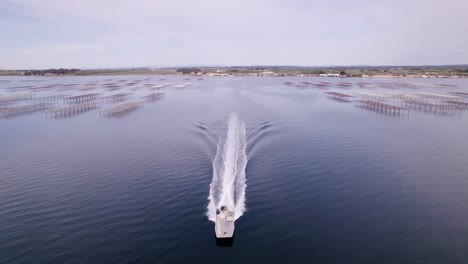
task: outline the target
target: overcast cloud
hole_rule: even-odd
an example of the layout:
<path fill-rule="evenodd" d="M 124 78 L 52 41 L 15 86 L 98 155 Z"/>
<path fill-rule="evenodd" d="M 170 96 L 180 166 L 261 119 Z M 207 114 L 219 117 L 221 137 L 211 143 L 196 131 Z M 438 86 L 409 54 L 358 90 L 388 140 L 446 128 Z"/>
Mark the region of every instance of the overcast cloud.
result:
<path fill-rule="evenodd" d="M 234 1 L 214 0 L 135 0 L 131 1 L 103 0 L 64 1 L 60 0 L 0 0 L 0 69 L 76 67 L 81 68 L 158 66 L 187 65 L 302 65 L 306 66 L 325 65 L 408 65 L 435 64 L 468 64 L 468 0 L 429 1 L 415 0 L 308 1 L 304 0 L 238 0 Z"/>

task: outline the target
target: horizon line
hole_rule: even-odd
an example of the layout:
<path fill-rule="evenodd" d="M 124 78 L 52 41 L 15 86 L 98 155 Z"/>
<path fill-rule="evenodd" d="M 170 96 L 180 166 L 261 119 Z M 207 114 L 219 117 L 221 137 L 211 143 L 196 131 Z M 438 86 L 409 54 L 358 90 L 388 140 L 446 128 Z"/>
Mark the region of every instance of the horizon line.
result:
<path fill-rule="evenodd" d="M 336 68 L 343 67 L 347 68 L 354 67 L 468 67 L 468 63 L 466 64 L 409 64 L 405 65 L 401 64 L 367 64 L 345 65 L 281 65 L 269 64 L 261 65 L 263 64 L 241 65 L 209 65 L 197 64 L 175 65 L 151 66 L 141 66 L 107 67 L 94 67 L 90 68 L 84 67 L 58 67 L 36 68 L 0 68 L 0 71 L 17 71 L 40 70 L 63 69 L 95 70 L 108 70 L 131 69 L 163 69 L 186 68 L 230 68 L 253 67 L 283 67 L 306 68 Z"/>

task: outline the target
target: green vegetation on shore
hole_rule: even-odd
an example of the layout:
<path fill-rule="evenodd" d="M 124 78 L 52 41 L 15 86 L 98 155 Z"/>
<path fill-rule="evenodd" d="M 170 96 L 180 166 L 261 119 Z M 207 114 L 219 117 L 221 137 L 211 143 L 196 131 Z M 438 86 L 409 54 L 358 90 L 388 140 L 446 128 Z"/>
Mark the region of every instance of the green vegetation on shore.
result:
<path fill-rule="evenodd" d="M 57 75 L 76 74 L 80 72 L 80 70 L 78 69 L 67 69 L 59 68 L 61 69 L 57 69 L 37 70 L 30 70 L 24 71 L 24 73 L 23 74 L 27 76 L 34 75 L 44 76 L 45 75 Z"/>

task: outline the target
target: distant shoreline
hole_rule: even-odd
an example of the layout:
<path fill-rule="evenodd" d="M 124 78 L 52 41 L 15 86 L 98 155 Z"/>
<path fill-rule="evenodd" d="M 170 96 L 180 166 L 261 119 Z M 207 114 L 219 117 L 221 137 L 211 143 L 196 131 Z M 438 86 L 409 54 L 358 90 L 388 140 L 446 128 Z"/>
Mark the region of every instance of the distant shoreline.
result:
<path fill-rule="evenodd" d="M 25 70 L 0 70 L 0 76 L 89 76 L 113 76 L 136 75 L 173 75 L 199 78 L 216 76 L 227 77 L 238 77 L 242 76 L 257 77 L 317 77 L 340 78 L 354 77 L 363 78 L 406 78 L 410 79 L 419 78 L 468 78 L 468 65 L 455 65 L 453 66 L 362 66 L 351 67 L 347 66 L 339 67 L 305 67 L 283 66 L 253 66 L 245 67 L 241 66 L 231 67 L 196 67 L 174 68 L 138 68 L 116 69 L 96 69 L 92 70 L 70 69 Z"/>

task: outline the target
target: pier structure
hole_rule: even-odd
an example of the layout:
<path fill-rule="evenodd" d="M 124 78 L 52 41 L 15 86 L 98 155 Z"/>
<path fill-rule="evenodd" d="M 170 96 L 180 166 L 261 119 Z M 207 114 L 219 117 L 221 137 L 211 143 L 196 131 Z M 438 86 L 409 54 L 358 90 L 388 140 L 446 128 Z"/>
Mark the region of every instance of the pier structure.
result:
<path fill-rule="evenodd" d="M 136 101 L 134 102 L 129 102 L 117 105 L 113 107 L 107 109 L 100 112 L 100 116 L 103 117 L 119 117 L 134 111 L 144 106 L 144 102 L 140 101 Z"/>
<path fill-rule="evenodd" d="M 442 101 L 443 100 L 455 100 L 460 99 L 460 96 L 454 95 L 441 94 L 433 93 L 419 93 L 415 95 L 419 96 L 421 98 L 436 100 Z"/>
<path fill-rule="evenodd" d="M 21 91 L 28 90 L 34 86 L 16 86 L 14 87 L 10 87 L 4 88 L 8 91 L 11 92 L 17 91 Z"/>
<path fill-rule="evenodd" d="M 386 113 L 398 115 L 408 114 L 409 116 L 409 109 L 381 102 L 382 101 L 364 100 L 355 100 L 354 103 L 359 107 L 365 108 L 376 111 Z"/>
<path fill-rule="evenodd" d="M 358 82 L 357 85 L 359 88 L 366 89 L 375 89 L 378 87 L 372 83 L 366 82 Z"/>
<path fill-rule="evenodd" d="M 0 117 L 9 117 L 16 116 L 24 114 L 47 110 L 52 108 L 57 104 L 51 103 L 39 103 L 37 104 L 33 104 L 21 106 L 17 106 L 9 107 L 4 109 L 0 109 Z"/>
<path fill-rule="evenodd" d="M 1 102 L 0 100 L 0 110 L 3 109 L 7 109 L 11 107 L 16 107 L 17 105 L 17 103 L 15 102 Z"/>
<path fill-rule="evenodd" d="M 68 91 L 76 89 L 78 86 L 78 84 L 72 83 L 70 84 L 53 84 L 46 86 L 49 88 L 47 89 L 52 89 L 56 91 Z"/>
<path fill-rule="evenodd" d="M 102 84 L 101 86 L 104 91 L 114 91 L 122 89 L 122 88 L 124 84 L 120 81 L 116 81 L 118 82 L 107 82 Z"/>
<path fill-rule="evenodd" d="M 137 81 L 130 82 L 126 84 L 125 83 L 125 87 L 129 89 L 130 90 L 134 91 L 138 90 L 138 87 L 142 87 L 141 80 L 135 80 Z"/>
<path fill-rule="evenodd" d="M 20 94 L 4 95 L 0 95 L 0 102 L 15 102 L 24 100 L 28 100 L 32 99 L 32 94 L 28 93 L 24 93 L 26 94 Z"/>
<path fill-rule="evenodd" d="M 468 110 L 468 104 L 467 102 L 455 101 L 443 101 L 442 103 L 447 106 L 459 109 Z"/>
<path fill-rule="evenodd" d="M 312 85 L 318 88 L 327 88 L 332 85 L 330 84 L 332 83 L 326 82 L 320 82 L 318 83 L 312 83 Z"/>
<path fill-rule="evenodd" d="M 79 88 L 80 91 L 86 91 L 98 89 L 98 84 L 96 83 L 88 83 Z"/>
<path fill-rule="evenodd" d="M 443 84 L 429 84 L 425 83 L 405 82 L 359 82 L 355 84 L 360 88 L 367 89 L 385 88 L 386 89 L 396 89 L 403 88 L 410 89 L 431 88 L 429 89 L 442 88 L 456 88 L 456 86 L 455 85 Z"/>
<path fill-rule="evenodd" d="M 331 99 L 343 102 L 352 102 L 352 100 L 353 96 L 346 94 L 335 92 L 325 92 Z"/>
<path fill-rule="evenodd" d="M 296 84 L 292 84 L 291 86 L 293 86 L 293 87 L 301 89 L 301 88 L 305 88 L 309 85 L 308 84 L 300 83 Z"/>
<path fill-rule="evenodd" d="M 389 97 L 385 95 L 381 94 L 365 92 L 355 92 L 354 95 L 355 98 L 357 98 L 357 100 L 366 101 L 366 100 L 373 101 L 382 102 L 386 101 Z"/>
<path fill-rule="evenodd" d="M 81 103 L 83 102 L 96 100 L 102 98 L 102 94 L 100 93 L 90 93 L 92 94 L 87 94 L 74 96 L 66 97 L 64 99 L 65 103 Z"/>
<path fill-rule="evenodd" d="M 440 88 L 458 88 L 458 86 L 453 84 L 438 84 L 436 85 Z"/>
<path fill-rule="evenodd" d="M 420 83 L 414 82 L 404 82 L 399 84 L 405 88 L 415 89 L 424 88 L 434 89 L 436 88 L 440 88 L 443 86 L 436 84 Z"/>
<path fill-rule="evenodd" d="M 71 95 L 59 94 L 57 95 L 52 95 L 40 97 L 34 97 L 31 99 L 29 100 L 33 103 L 41 103 L 56 102 L 64 99 L 65 98 L 69 97 Z"/>
<path fill-rule="evenodd" d="M 134 94 L 132 93 L 117 93 L 119 94 L 115 94 L 103 97 L 104 102 L 108 103 L 112 103 L 121 102 L 129 99 Z"/>
<path fill-rule="evenodd" d="M 97 102 L 85 102 L 83 103 L 77 104 L 62 108 L 56 109 L 51 110 L 46 112 L 46 116 L 55 117 L 65 117 L 74 115 L 92 110 L 102 107 L 101 103 Z"/>
<path fill-rule="evenodd" d="M 452 92 L 451 94 L 455 95 L 456 96 L 467 98 L 468 98 L 468 93 L 464 92 Z"/>
<path fill-rule="evenodd" d="M 108 91 L 114 91 L 122 89 L 121 85 L 115 84 L 113 85 L 103 85 L 103 90 Z"/>
<path fill-rule="evenodd" d="M 140 85 L 136 85 L 131 87 L 128 89 L 131 91 L 138 91 L 143 89 L 144 87 Z"/>
<path fill-rule="evenodd" d="M 418 101 L 427 102 L 428 100 L 429 99 L 425 98 L 419 96 L 415 94 L 411 94 L 393 93 L 389 93 L 384 95 L 391 100 L 389 101 L 392 101 L 401 104 L 401 101 Z"/>
<path fill-rule="evenodd" d="M 398 88 L 399 85 L 397 83 L 389 82 L 377 82 L 376 85 L 377 87 L 382 88 L 390 89 L 394 89 Z"/>
<path fill-rule="evenodd" d="M 404 100 L 405 97 L 409 95 L 406 94 L 398 93 L 387 93 L 384 95 L 394 100 Z"/>
<path fill-rule="evenodd" d="M 137 81 L 126 83 L 125 86 L 133 87 L 133 86 L 137 85 L 142 81 L 137 80 Z"/>
<path fill-rule="evenodd" d="M 54 88 L 48 85 L 44 85 L 46 86 L 35 86 L 28 88 L 28 90 L 34 92 L 38 92 L 51 90 Z"/>
<path fill-rule="evenodd" d="M 304 81 L 299 83 L 289 82 L 284 82 L 283 84 L 287 86 L 298 88 L 314 87 L 322 89 L 328 89 L 332 84 L 333 83 L 325 82 L 321 82 L 315 83 L 307 81 Z"/>
<path fill-rule="evenodd" d="M 307 88 L 305 87 L 313 85 L 313 83 L 305 81 L 300 83 L 288 82 L 284 82 L 283 84 L 287 86 L 298 88 Z"/>
<path fill-rule="evenodd" d="M 380 88 L 393 89 L 397 89 L 403 86 L 399 83 L 391 82 L 359 82 L 357 83 L 356 83 L 359 88 L 366 89 L 376 89 Z"/>
<path fill-rule="evenodd" d="M 347 82 L 339 82 L 335 84 L 338 86 L 344 88 L 351 88 L 353 85 L 353 83 Z"/>
<path fill-rule="evenodd" d="M 438 114 L 449 115 L 453 115 L 457 113 L 461 114 L 461 110 L 454 107 L 449 104 L 439 104 L 414 100 L 404 100 L 406 101 L 401 101 L 401 104 L 408 108 L 414 109 L 420 111 L 429 112 Z"/>
<path fill-rule="evenodd" d="M 162 99 L 163 97 L 164 99 L 165 93 L 152 93 L 150 94 L 149 94 L 145 96 L 144 96 L 140 98 L 146 102 L 154 102 Z"/>

